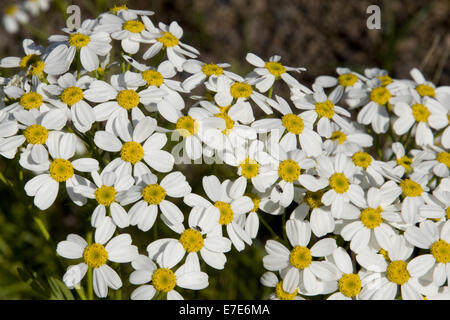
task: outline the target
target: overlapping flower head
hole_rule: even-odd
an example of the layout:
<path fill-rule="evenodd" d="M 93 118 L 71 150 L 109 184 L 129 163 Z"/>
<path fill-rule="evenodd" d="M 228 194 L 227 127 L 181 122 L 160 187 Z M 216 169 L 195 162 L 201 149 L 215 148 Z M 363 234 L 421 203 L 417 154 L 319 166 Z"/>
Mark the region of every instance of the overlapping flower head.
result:
<path fill-rule="evenodd" d="M 284 300 L 318 297 L 325 299 L 447 299 L 450 264 L 450 88 L 429 82 L 418 69 L 411 70 L 411 79 L 395 79 L 384 70 L 373 68 L 357 72 L 347 68 L 337 68 L 336 75 L 319 75 L 310 88 L 299 80 L 306 68 L 286 66 L 279 55 L 262 58 L 250 52 L 245 58 L 255 69 L 245 76 L 234 73 L 231 65 L 223 62 L 203 61 L 198 50 L 182 41 L 183 30 L 177 22 L 156 22 L 153 11 L 129 9 L 123 4 L 82 23 L 78 29 L 63 28 L 61 33 L 50 36 L 46 47 L 28 39 L 23 41 L 23 56 L 2 58 L 0 67 L 12 69 L 15 75 L 1 79 L 0 154 L 32 174 L 24 189 L 39 210 L 47 210 L 58 199 L 61 183 L 65 184 L 69 198 L 88 218 L 85 222 L 91 230 L 85 237 L 71 234 L 57 245 L 58 257 L 79 260 L 61 277 L 69 288 L 87 287 L 102 299 L 121 288 L 125 279 L 135 286 L 130 299 L 182 299 L 177 287 L 187 290 L 203 290 L 217 273 L 207 274 L 203 262 L 217 271 L 227 268 L 227 256 L 232 250 L 243 254 L 248 247 L 264 241 L 266 254 L 260 263 L 268 270 L 261 277 L 261 284 L 274 289 L 269 298 Z M 8 9 L 7 26 L 13 31 L 16 22 L 24 19 L 23 11 Z M 137 232 L 148 236 L 147 248 L 139 248 L 132 243 Z M 130 263 L 134 272 L 124 275 L 114 263 Z M 172 235 L 158 237 L 158 226 L 164 226 Z M 291 94 L 283 97 L 275 91 L 283 85 Z M 195 172 L 197 166 L 209 174 L 200 177 Z M 229 174 L 221 177 L 220 167 L 227 168 Z M 36 1 L 44 8 L 47 1 Z"/>

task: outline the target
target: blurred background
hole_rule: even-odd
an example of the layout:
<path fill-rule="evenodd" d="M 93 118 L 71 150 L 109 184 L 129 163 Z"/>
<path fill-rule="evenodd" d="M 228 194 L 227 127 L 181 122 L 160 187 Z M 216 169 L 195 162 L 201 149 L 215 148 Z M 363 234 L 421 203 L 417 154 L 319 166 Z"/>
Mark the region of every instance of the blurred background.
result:
<path fill-rule="evenodd" d="M 130 8 L 156 11 L 151 21 L 169 23 L 175 19 L 184 29 L 183 42 L 194 46 L 201 51 L 200 59 L 209 62 L 230 62 L 233 71 L 244 74 L 253 69 L 245 61 L 246 52 L 252 52 L 266 59 L 275 54 L 281 55 L 283 64 L 290 66 L 306 67 L 307 71 L 296 77 L 304 84 L 311 85 L 315 77 L 327 74 L 334 75 L 337 66 L 347 66 L 361 72 L 368 67 L 381 67 L 397 78 L 409 78 L 409 70 L 414 67 L 421 69 L 425 76 L 439 85 L 450 85 L 450 0 L 353 1 L 343 0 L 326 1 L 310 0 L 155 0 L 115 1 L 97 0 L 75 1 L 54 0 L 47 12 L 31 18 L 27 24 L 21 25 L 17 33 L 11 34 L 0 28 L 0 57 L 23 55 L 21 43 L 24 38 L 31 38 L 44 45 L 49 34 L 61 34 L 59 29 L 65 25 L 67 5 L 74 4 L 81 6 L 82 19 L 93 18 L 116 4 L 126 4 Z M 85 234 L 89 209 L 78 210 L 64 197 L 45 213 L 32 208 L 32 198 L 26 197 L 23 187 L 30 176 L 8 161 L 0 159 L 0 299 L 42 299 L 59 297 L 53 290 L 59 291 L 63 298 L 77 297 L 75 293 L 67 292 L 57 285 L 70 261 L 56 257 L 55 244 L 72 232 Z M 238 254 L 233 248 L 224 271 L 205 269 L 210 276 L 210 287 L 199 292 L 180 291 L 186 298 L 201 299 L 265 299 L 271 291 L 258 283 L 264 270 L 262 266 L 263 246 L 270 235 L 261 225 L 258 240 L 255 245 Z M 381 9 L 381 30 L 370 30 L 366 27 L 367 7 L 376 3 Z M 194 180 L 212 173 L 206 168 L 187 173 L 195 192 L 201 193 L 201 185 L 195 185 Z M 137 234 L 137 244 L 143 254 L 149 241 L 147 235 L 133 228 L 133 234 Z M 47 241 L 35 222 L 34 217 L 41 218 L 52 236 Z M 280 217 L 267 217 L 268 222 L 280 231 L 281 221 Z M 124 297 L 128 297 L 133 288 L 124 277 Z M 159 237 L 174 235 L 168 230 L 159 230 Z M 5 11 L 13 1 L 2 1 L 2 6 Z M 122 271 L 129 275 L 130 268 L 125 266 Z M 226 177 L 230 172 L 216 173 Z"/>

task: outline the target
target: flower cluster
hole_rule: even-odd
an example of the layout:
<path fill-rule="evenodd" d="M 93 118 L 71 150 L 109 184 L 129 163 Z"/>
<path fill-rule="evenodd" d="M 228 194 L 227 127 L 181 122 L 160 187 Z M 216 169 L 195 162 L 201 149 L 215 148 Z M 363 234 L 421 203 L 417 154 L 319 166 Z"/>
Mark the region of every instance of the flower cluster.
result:
<path fill-rule="evenodd" d="M 23 41 L 24 56 L 2 58 L 0 66 L 17 71 L 12 78 L 1 78 L 0 153 L 36 175 L 25 184 L 25 192 L 39 209 L 45 210 L 52 206 L 64 185 L 71 202 L 82 209 L 93 208 L 89 214 L 92 231 L 88 237 L 71 234 L 57 245 L 58 256 L 76 260 L 62 277 L 68 288 L 79 288 L 87 273 L 88 284 L 99 298 L 107 297 L 110 290 L 120 290 L 124 276 L 135 286 L 130 299 L 183 299 L 177 288 L 200 290 L 209 286 L 208 275 L 202 268 L 205 264 L 217 270 L 226 268 L 227 254 L 232 250 L 242 251 L 253 244 L 263 224 L 272 237 L 265 245 L 263 285 L 274 288 L 270 298 L 286 300 L 319 296 L 326 299 L 449 299 L 450 255 L 450 86 L 437 87 L 416 69 L 411 70 L 411 80 L 393 78 L 384 70 L 373 68 L 360 73 L 346 68 L 337 68 L 335 76 L 318 76 L 310 89 L 295 78 L 306 68 L 285 66 L 277 55 L 265 60 L 250 52 L 245 58 L 255 69 L 244 77 L 232 72 L 229 63 L 201 62 L 197 49 L 182 42 L 183 30 L 176 22 L 155 24 L 150 18 L 154 12 L 128 9 L 124 4 L 83 22 L 79 29 L 61 29 L 65 33 L 50 36 L 47 48 L 27 39 Z M 194 193 L 185 164 L 232 168 L 233 176 L 208 175 L 201 177 L 202 192 Z M 144 251 L 133 244 L 133 230 L 149 233 L 149 240 L 158 223 L 172 231 L 172 237 L 152 239 Z M 278 234 L 265 219 L 277 215 L 283 223 Z M 134 271 L 130 275 L 121 274 L 116 263 L 130 263 Z M 291 94 L 284 98 L 274 93 L 276 86 L 285 86 Z M 111 61 L 114 52 L 120 52 L 119 60 Z"/>
<path fill-rule="evenodd" d="M 38 16 L 42 12 L 48 11 L 50 4 L 52 0 L 25 0 L 20 3 L 11 4 L 4 9 L 2 20 L 3 25 L 5 29 L 8 33 L 17 33 L 20 28 L 20 25 L 26 25 L 29 21 L 29 15 L 34 16 Z"/>

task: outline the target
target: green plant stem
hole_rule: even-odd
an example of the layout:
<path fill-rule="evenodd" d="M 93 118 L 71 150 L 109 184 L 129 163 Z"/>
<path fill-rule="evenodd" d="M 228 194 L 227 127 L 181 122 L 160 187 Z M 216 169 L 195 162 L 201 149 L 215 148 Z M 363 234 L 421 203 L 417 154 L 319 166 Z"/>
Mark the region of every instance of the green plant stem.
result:
<path fill-rule="evenodd" d="M 88 295 L 88 300 L 94 300 L 93 287 L 93 271 L 92 267 L 89 266 L 88 268 L 87 275 Z M 86 238 L 87 238 L 88 245 L 92 244 L 92 236 L 93 238 L 92 231 L 88 233 Z"/>
<path fill-rule="evenodd" d="M 278 236 L 270 226 L 267 222 L 262 216 L 261 214 L 257 212 L 259 219 L 266 228 L 270 233 L 275 240 L 285 243 L 285 241 Z"/>
<path fill-rule="evenodd" d="M 268 96 L 267 96 L 270 100 L 272 98 L 273 90 L 273 86 L 269 89 Z"/>
<path fill-rule="evenodd" d="M 75 287 L 76 292 L 77 292 L 81 299 L 82 300 L 87 300 L 87 298 L 84 291 L 83 287 L 79 286 L 80 287 Z"/>
<path fill-rule="evenodd" d="M 38 217 L 34 217 L 34 220 L 37 226 L 41 232 L 44 237 L 47 241 L 50 240 L 50 235 L 41 219 Z"/>

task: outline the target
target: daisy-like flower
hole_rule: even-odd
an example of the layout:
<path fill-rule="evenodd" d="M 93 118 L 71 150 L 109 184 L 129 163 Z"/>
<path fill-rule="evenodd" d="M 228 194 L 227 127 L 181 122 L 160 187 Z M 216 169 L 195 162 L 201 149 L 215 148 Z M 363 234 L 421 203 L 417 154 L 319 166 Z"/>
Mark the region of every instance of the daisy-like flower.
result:
<path fill-rule="evenodd" d="M 362 208 L 366 206 L 366 202 L 364 198 L 364 191 L 357 183 L 355 178 L 356 168 L 347 156 L 342 153 L 338 153 L 335 157 L 320 156 L 317 160 L 317 170 L 321 179 L 326 179 L 330 189 L 324 193 L 321 200 L 326 206 L 331 205 L 331 211 L 334 217 L 338 219 L 341 218 L 345 210 L 350 210 L 349 205 L 350 202 L 359 207 Z"/>
<path fill-rule="evenodd" d="M 391 171 L 396 172 L 398 176 L 402 176 L 405 174 L 409 174 L 415 171 L 418 165 L 422 159 L 416 155 L 414 156 L 409 156 L 405 153 L 405 149 L 403 145 L 398 142 L 394 142 L 391 146 L 392 152 L 394 153 L 396 165 L 398 165 Z"/>
<path fill-rule="evenodd" d="M 148 166 L 159 172 L 168 172 L 172 170 L 174 162 L 174 158 L 168 151 L 161 150 L 167 142 L 167 138 L 166 134 L 154 132 L 156 128 L 156 120 L 150 117 L 145 117 L 132 128 L 128 119 L 121 118 L 117 118 L 114 133 L 106 131 L 96 131 L 94 138 L 95 144 L 101 149 L 110 152 L 120 152 L 120 157 L 113 160 L 105 167 L 104 171 L 114 171 L 121 175 L 132 175 L 138 179 L 145 174 L 150 174 L 151 172 Z M 147 164 L 146 166 L 142 160 Z"/>
<path fill-rule="evenodd" d="M 67 119 L 63 111 L 57 110 L 49 111 L 41 114 L 38 110 L 33 109 L 29 111 L 24 110 L 15 112 L 14 116 L 18 123 L 17 128 L 22 130 L 21 134 L 16 134 L 18 130 L 12 135 L 10 135 L 0 143 L 0 152 L 6 152 L 10 151 L 16 153 L 18 149 L 25 141 L 30 152 L 31 161 L 35 163 L 41 163 L 48 160 L 48 153 L 45 147 L 47 141 L 52 130 L 60 130 L 65 126 Z M 8 127 L 10 127 L 11 120 L 6 123 L 3 123 L 0 137 L 5 137 L 5 132 Z M 21 161 L 21 165 L 26 168 L 26 162 Z"/>
<path fill-rule="evenodd" d="M 350 249 L 356 253 L 358 253 L 365 249 L 369 244 L 375 242 L 382 248 L 386 250 L 389 246 L 391 240 L 391 236 L 395 233 L 394 229 L 388 224 L 392 222 L 397 223 L 401 222 L 401 218 L 396 207 L 392 203 L 397 199 L 401 192 L 393 180 L 382 185 L 379 189 L 373 187 L 368 190 L 367 195 L 367 201 L 368 207 L 363 209 L 355 221 L 343 224 L 345 225 L 340 232 L 345 241 L 350 241 Z"/>
<path fill-rule="evenodd" d="M 287 102 L 283 98 L 276 96 L 277 101 L 279 105 L 279 110 L 283 115 L 281 119 L 274 119 L 276 118 L 258 120 L 252 123 L 252 128 L 258 129 L 258 132 L 266 132 L 271 131 L 271 135 L 276 134 L 281 137 L 280 144 L 286 152 L 296 149 L 298 145 L 297 140 L 299 141 L 301 149 L 304 150 L 309 157 L 317 157 L 323 152 L 322 147 L 322 138 L 313 129 L 315 117 L 310 113 L 310 114 L 303 113 L 298 115 L 293 113 Z"/>
<path fill-rule="evenodd" d="M 20 5 L 14 4 L 7 6 L 4 10 L 4 14 L 2 18 L 2 21 L 5 28 L 8 33 L 16 33 L 19 29 L 19 24 L 24 24 L 28 22 L 29 18 L 27 14 Z"/>
<path fill-rule="evenodd" d="M 129 234 L 122 234 L 112 237 L 116 228 L 114 224 L 108 216 L 102 222 L 95 230 L 94 243 L 89 244 L 81 237 L 75 234 L 69 234 L 66 240 L 59 242 L 56 250 L 59 255 L 68 259 L 83 259 L 83 262 L 68 268 L 76 268 L 77 268 L 76 278 L 66 276 L 70 275 L 70 269 L 68 269 L 64 277 L 65 283 L 72 287 L 80 282 L 84 277 L 89 268 L 93 268 L 93 289 L 98 298 L 106 298 L 108 294 L 108 287 L 114 290 L 117 290 L 122 287 L 122 281 L 117 273 L 108 265 L 108 261 L 119 263 L 127 263 L 135 260 L 138 256 L 138 251 L 137 247 L 131 244 L 132 240 Z"/>
<path fill-rule="evenodd" d="M 182 86 L 185 90 L 190 91 L 206 81 L 209 77 L 214 76 L 218 77 L 225 76 L 233 80 L 238 81 L 243 81 L 242 77 L 232 72 L 224 69 L 232 66 L 227 63 L 220 63 L 216 64 L 212 63 L 206 63 L 198 60 L 192 59 L 188 59 L 183 65 L 182 67 L 185 72 L 193 74 L 187 78 L 183 81 Z"/>
<path fill-rule="evenodd" d="M 306 110 L 301 116 L 315 123 L 317 118 L 319 118 L 317 125 L 317 132 L 322 136 L 327 138 L 331 137 L 332 132 L 331 121 L 335 122 L 339 127 L 350 131 L 351 127 L 345 119 L 341 116 L 350 117 L 350 113 L 341 107 L 335 105 L 338 101 L 338 96 L 332 95 L 327 96 L 324 91 L 323 88 L 317 85 L 313 85 L 314 93 L 310 94 L 294 95 L 293 98 L 294 105 L 299 109 Z"/>
<path fill-rule="evenodd" d="M 129 216 L 124 208 L 119 203 L 120 199 L 124 197 L 124 193 L 127 192 L 134 183 L 134 180 L 131 176 L 127 175 L 120 176 L 113 172 L 104 171 L 100 174 L 94 170 L 91 174 L 94 184 L 76 186 L 74 189 L 75 192 L 80 194 L 84 197 L 96 200 L 97 205 L 93 212 L 91 219 L 91 223 L 93 227 L 97 227 L 101 225 L 106 216 L 108 207 L 112 219 L 116 226 L 120 228 L 127 228 L 130 224 Z"/>
<path fill-rule="evenodd" d="M 41 12 L 45 12 L 49 10 L 51 0 L 26 0 L 23 5 L 26 10 L 30 12 L 31 15 L 36 16 Z"/>
<path fill-rule="evenodd" d="M 194 207 L 191 211 L 189 217 L 189 228 L 185 229 L 184 224 L 179 224 L 174 230 L 180 235 L 178 239 L 165 238 L 156 240 L 147 246 L 147 250 L 151 258 L 160 264 L 163 263 L 168 266 L 176 266 L 186 255 L 186 260 L 198 260 L 198 253 L 201 257 L 210 267 L 220 270 L 224 268 L 226 261 L 225 253 L 231 251 L 231 241 L 223 236 L 220 231 L 219 219 L 220 215 L 218 211 L 199 207 Z M 196 258 L 192 259 L 193 254 Z"/>
<path fill-rule="evenodd" d="M 450 191 L 445 191 L 438 187 L 433 192 L 433 197 L 428 197 L 425 199 L 425 204 L 419 208 L 419 213 L 421 218 L 430 219 L 436 219 L 450 220 Z"/>
<path fill-rule="evenodd" d="M 48 59 L 52 59 L 56 54 L 61 59 L 70 62 L 68 66 L 71 64 L 73 59 L 78 55 L 82 66 L 86 71 L 95 71 L 99 66 L 99 56 L 106 56 L 112 48 L 110 44 L 111 39 L 108 33 L 96 31 L 94 28 L 98 22 L 95 20 L 88 19 L 84 20 L 80 28 L 75 30 L 67 28 L 61 29 L 69 35 L 51 35 L 48 40 L 55 46 L 55 54 L 53 51 L 49 54 Z M 68 47 L 65 57 L 59 55 L 59 51 L 58 46 L 64 46 Z"/>
<path fill-rule="evenodd" d="M 147 174 L 142 176 L 142 180 L 128 190 L 128 191 L 121 201 L 122 206 L 132 203 L 136 203 L 129 209 L 130 224 L 136 226 L 143 231 L 148 231 L 153 225 L 157 217 L 158 211 L 161 210 L 162 214 L 162 219 L 169 227 L 183 222 L 184 218 L 183 214 L 179 208 L 172 202 L 166 198 L 167 196 L 173 198 L 180 198 L 185 196 L 191 192 L 191 188 L 184 175 L 180 172 L 172 172 L 163 178 L 158 185 L 156 176 Z"/>
<path fill-rule="evenodd" d="M 0 60 L 0 68 L 20 68 L 27 75 L 36 76 L 40 76 L 44 70 L 45 64 L 43 60 L 41 59 L 43 54 L 45 53 L 45 49 L 41 46 L 36 44 L 33 40 L 29 39 L 24 39 L 22 43 L 23 51 L 24 49 L 25 56 L 21 57 L 5 57 Z"/>
<path fill-rule="evenodd" d="M 331 238 L 325 238 L 318 241 L 310 248 L 308 248 L 311 238 L 311 232 L 310 223 L 292 219 L 286 222 L 286 230 L 290 245 L 292 246 L 292 250 L 290 250 L 280 243 L 273 240 L 268 240 L 265 246 L 266 252 L 269 254 L 263 257 L 263 263 L 265 268 L 270 271 L 283 271 L 283 273 L 298 273 L 299 285 L 300 292 L 306 292 L 310 294 L 317 294 L 320 289 L 319 280 L 332 281 L 331 273 L 326 271 L 328 270 L 325 262 L 321 261 L 315 261 L 314 258 L 320 258 L 330 255 L 337 248 L 336 241 Z"/>
<path fill-rule="evenodd" d="M 411 85 L 419 95 L 421 98 L 428 97 L 433 98 L 440 102 L 444 106 L 446 105 L 445 101 L 449 101 L 447 97 L 450 93 L 449 87 L 447 86 L 436 87 L 436 85 L 432 82 L 427 80 L 421 72 L 421 71 L 416 68 L 410 70 L 410 74 L 414 81 L 411 84 Z"/>
<path fill-rule="evenodd" d="M 331 123 L 332 129 L 332 133 L 330 137 L 323 142 L 323 149 L 327 155 L 331 155 L 342 152 L 349 156 L 350 156 L 359 151 L 363 151 L 364 148 L 372 147 L 373 143 L 373 138 L 369 135 L 360 130 L 356 127 L 355 123 L 351 123 L 351 130 L 349 131 L 341 128 L 337 125 L 335 123 Z"/>
<path fill-rule="evenodd" d="M 401 206 L 401 215 L 404 221 L 408 225 L 413 225 L 418 222 L 420 217 L 419 213 L 419 209 L 424 203 L 425 199 L 429 197 L 427 192 L 429 189 L 426 184 L 428 182 L 425 176 L 418 177 L 412 177 L 404 179 L 399 182 L 399 186 L 402 192 L 403 200 Z"/>
<path fill-rule="evenodd" d="M 84 76 L 77 80 L 73 74 L 68 73 L 58 77 L 57 84 L 45 86 L 43 90 L 56 99 L 59 99 L 63 104 L 68 115 L 76 129 L 82 133 L 84 133 L 90 130 L 92 125 L 95 121 L 95 114 L 92 107 L 83 99 L 85 99 L 84 92 L 95 79 L 88 76 Z"/>
<path fill-rule="evenodd" d="M 166 51 L 168 60 L 174 64 L 178 71 L 182 72 L 184 62 L 186 61 L 186 57 L 195 58 L 200 54 L 197 49 L 180 41 L 183 35 L 183 30 L 176 21 L 171 22 L 169 26 L 161 22 L 160 22 L 157 29 L 149 19 L 145 19 L 144 22 L 147 29 L 142 32 L 143 42 L 147 42 L 152 44 L 148 50 L 143 54 L 143 58 L 147 60 L 155 56 L 162 50 Z"/>
<path fill-rule="evenodd" d="M 154 12 L 149 10 L 141 10 L 129 9 L 126 4 L 123 4 L 119 5 L 115 5 L 109 9 L 109 13 L 116 14 L 116 15 L 121 11 L 123 10 L 135 13 L 135 14 L 140 15 L 150 16 L 154 14 Z"/>
<path fill-rule="evenodd" d="M 412 260 L 408 262 L 414 248 L 400 235 L 393 235 L 390 241 L 390 244 L 387 250 L 388 255 L 386 257 L 369 250 L 359 253 L 356 257 L 357 262 L 367 270 L 372 273 L 371 277 L 367 276 L 367 280 L 366 284 L 359 294 L 360 299 L 367 300 L 395 300 L 399 290 L 403 300 L 423 300 L 422 294 L 429 294 L 438 290 L 434 285 L 427 283 L 421 283 L 418 278 L 411 270 Z"/>
<path fill-rule="evenodd" d="M 50 110 L 55 108 L 55 101 L 49 98 L 43 89 L 47 85 L 43 83 L 39 83 L 37 86 L 35 85 L 30 86 L 26 85 L 25 90 L 19 87 L 15 86 L 9 86 L 3 90 L 8 98 L 12 99 L 16 101 L 2 109 L 3 112 L 10 113 L 12 114 L 18 111 L 36 109 L 42 112 L 42 113 Z"/>
<path fill-rule="evenodd" d="M 267 62 L 262 59 L 256 55 L 252 53 L 247 53 L 246 60 L 257 68 L 253 69 L 257 76 L 253 81 L 255 86 L 259 91 L 263 93 L 269 90 L 273 85 L 276 80 L 281 79 L 287 84 L 292 87 L 296 87 L 298 85 L 298 81 L 287 72 L 295 72 L 299 73 L 306 70 L 306 68 L 300 67 L 289 67 L 284 65 L 280 63 L 281 57 L 277 55 L 271 56 Z"/>
<path fill-rule="evenodd" d="M 248 197 L 244 195 L 247 184 L 247 181 L 243 176 L 232 182 L 226 179 L 222 184 L 216 176 L 205 176 L 202 181 L 204 190 L 208 197 L 213 203 L 202 197 L 196 194 L 192 193 L 184 197 L 184 201 L 188 206 L 193 207 L 199 206 L 210 210 L 214 210 L 218 211 L 220 215 L 219 224 L 225 226 L 229 238 L 232 242 L 234 246 L 238 251 L 242 251 L 245 247 L 245 243 L 251 245 L 252 241 L 248 233 L 244 230 L 245 219 L 245 215 L 253 209 L 254 205 L 252 200 Z M 222 235 L 222 226 L 217 230 L 217 235 Z"/>
<path fill-rule="evenodd" d="M 298 295 L 298 285 L 299 281 L 298 276 L 298 272 L 293 272 L 287 273 L 283 279 L 279 281 L 276 274 L 272 272 L 265 272 L 260 279 L 261 284 L 267 287 L 274 288 L 275 292 L 270 294 L 269 299 L 274 300 L 303 300 L 305 299 Z"/>
<path fill-rule="evenodd" d="M 151 300 L 157 294 L 162 294 L 169 300 L 181 300 L 184 298 L 174 289 L 178 287 L 191 290 L 201 290 L 205 288 L 209 285 L 208 280 L 208 275 L 201 271 L 197 255 L 189 255 L 185 263 L 174 272 L 171 266 L 166 265 L 164 258 L 159 268 L 149 257 L 140 254 L 139 257 L 132 262 L 132 266 L 135 270 L 130 274 L 130 283 L 136 285 L 141 285 L 131 293 L 131 300 Z"/>
<path fill-rule="evenodd" d="M 432 277 L 433 283 L 437 286 L 441 286 L 448 282 L 450 275 L 450 220 L 442 224 L 437 224 L 431 221 L 427 220 L 420 223 L 419 227 L 415 226 L 409 227 L 405 232 L 405 236 L 406 240 L 418 248 L 431 250 L 426 254 L 419 255 L 412 259 L 408 266 L 408 270 L 412 276 L 420 278 L 425 278 L 428 272 Z"/>
<path fill-rule="evenodd" d="M 365 181 L 368 185 L 379 186 L 384 183 L 383 170 L 387 170 L 391 169 L 391 164 L 383 161 L 376 160 L 367 152 L 363 151 L 359 151 L 351 155 L 352 162 L 358 170 L 358 171 L 362 173 L 364 177 L 367 181 Z"/>
<path fill-rule="evenodd" d="M 74 192 L 74 186 L 81 184 L 88 184 L 87 179 L 75 174 L 75 170 L 82 172 L 91 172 L 99 169 L 98 161 L 91 158 L 83 158 L 71 161 L 70 160 L 75 154 L 76 144 L 77 140 L 74 134 L 55 131 L 50 133 L 46 142 L 51 161 L 47 159 L 38 166 L 43 173 L 36 176 L 30 180 L 25 185 L 25 191 L 28 196 L 34 197 L 34 203 L 39 209 L 44 210 L 48 209 L 54 202 L 58 194 L 59 186 L 61 182 L 65 183 L 67 192 L 69 196 L 75 204 L 80 206 L 86 203 L 86 198 Z"/>
<path fill-rule="evenodd" d="M 438 177 L 445 178 L 449 176 L 450 162 L 450 153 L 443 149 L 437 146 L 429 145 L 423 152 L 427 154 L 423 156 L 423 161 L 417 165 L 417 171 L 422 171 L 425 173 L 434 173 L 434 175 Z"/>

